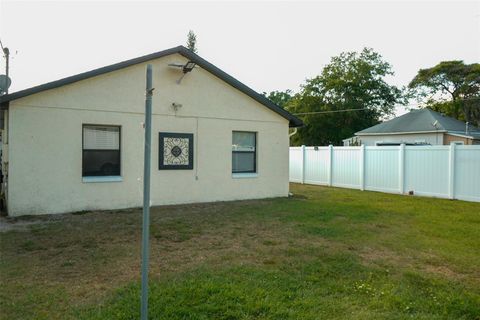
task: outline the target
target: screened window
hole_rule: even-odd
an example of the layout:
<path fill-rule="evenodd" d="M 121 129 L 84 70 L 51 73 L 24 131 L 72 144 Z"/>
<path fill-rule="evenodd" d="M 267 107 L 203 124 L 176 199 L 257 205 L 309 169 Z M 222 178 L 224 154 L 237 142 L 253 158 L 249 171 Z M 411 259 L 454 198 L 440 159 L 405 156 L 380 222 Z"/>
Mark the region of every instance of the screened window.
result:
<path fill-rule="evenodd" d="M 120 176 L 120 127 L 116 126 L 83 125 L 83 148 L 82 175 L 83 177 L 92 176 Z"/>
<path fill-rule="evenodd" d="M 256 173 L 256 132 L 250 132 L 234 131 L 232 135 L 232 173 Z"/>

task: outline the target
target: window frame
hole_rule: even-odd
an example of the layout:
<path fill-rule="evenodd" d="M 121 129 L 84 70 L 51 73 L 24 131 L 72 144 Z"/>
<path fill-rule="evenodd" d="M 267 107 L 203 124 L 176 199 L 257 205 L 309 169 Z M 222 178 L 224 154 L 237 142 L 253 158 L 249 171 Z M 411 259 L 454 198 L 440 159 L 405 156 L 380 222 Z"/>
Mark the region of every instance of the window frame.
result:
<path fill-rule="evenodd" d="M 233 130 L 232 131 L 232 145 L 233 147 L 233 137 L 234 133 L 238 132 L 239 133 L 253 133 L 254 135 L 254 151 L 234 151 L 232 147 L 232 155 L 236 153 L 243 153 L 252 154 L 253 152 L 253 161 L 254 159 L 253 168 L 253 172 L 252 170 L 242 171 L 234 171 L 233 162 L 233 157 L 232 160 L 232 167 L 231 172 L 233 175 L 240 174 L 257 174 L 257 143 L 258 139 L 257 137 L 258 133 L 255 131 L 234 130 Z"/>
<path fill-rule="evenodd" d="M 82 162 L 81 171 L 82 179 L 87 178 L 97 178 L 101 180 L 106 177 L 122 177 L 122 151 L 121 153 L 122 147 L 122 126 L 113 124 L 102 124 L 86 123 L 82 123 L 82 133 L 81 131 L 82 138 Z M 85 175 L 84 172 L 84 154 L 85 150 L 90 151 L 105 151 L 105 149 L 84 149 L 84 127 L 113 127 L 118 128 L 119 140 L 118 152 L 119 164 L 119 175 L 97 175 L 99 176 Z M 112 151 L 111 149 L 106 151 Z"/>

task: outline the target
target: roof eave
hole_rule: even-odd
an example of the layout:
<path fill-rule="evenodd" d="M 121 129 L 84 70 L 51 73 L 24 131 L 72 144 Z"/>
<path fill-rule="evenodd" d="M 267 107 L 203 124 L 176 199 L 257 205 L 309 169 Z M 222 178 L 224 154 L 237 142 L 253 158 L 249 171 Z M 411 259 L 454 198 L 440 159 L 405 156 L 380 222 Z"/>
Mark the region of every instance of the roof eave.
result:
<path fill-rule="evenodd" d="M 36 93 L 56 88 L 103 74 L 124 68 L 140 63 L 176 53 L 179 51 L 181 46 L 179 46 L 151 54 L 128 60 L 102 67 L 92 70 L 43 84 L 22 90 L 0 97 L 0 102 L 7 101 L 11 101 Z"/>
<path fill-rule="evenodd" d="M 419 131 L 399 132 L 393 132 L 373 133 L 367 133 L 359 132 L 355 133 L 355 136 L 365 136 L 369 135 L 373 136 L 384 135 L 393 135 L 412 134 L 416 134 L 435 133 L 444 133 L 448 131 L 446 130 L 434 130 L 430 131 Z"/>
<path fill-rule="evenodd" d="M 472 139 L 477 140 L 475 139 L 480 139 L 480 132 L 479 134 L 478 132 L 479 136 L 473 135 L 464 134 L 451 132 L 447 132 L 448 135 L 456 136 L 461 137 Z"/>
<path fill-rule="evenodd" d="M 242 92 L 246 94 L 261 104 L 265 106 L 288 120 L 290 127 L 299 127 L 303 126 L 303 121 L 291 114 L 287 111 L 278 106 L 268 99 L 234 78 L 215 66 L 183 46 L 178 46 L 173 48 L 168 49 L 155 53 L 117 63 L 54 81 L 26 89 L 6 95 L 0 97 L 0 103 L 4 103 L 10 101 L 43 91 L 52 89 L 110 72 L 158 58 L 177 53 L 196 63 L 201 67 L 208 71 Z"/>
<path fill-rule="evenodd" d="M 199 56 L 186 48 L 180 45 L 180 49 L 179 53 L 188 59 L 195 62 L 199 66 L 213 74 L 229 84 L 235 88 L 243 92 L 261 104 L 289 120 L 289 127 L 301 127 L 304 125 L 303 121 L 293 115 L 287 111 L 277 105 L 270 100 L 244 84 L 209 62 Z"/>

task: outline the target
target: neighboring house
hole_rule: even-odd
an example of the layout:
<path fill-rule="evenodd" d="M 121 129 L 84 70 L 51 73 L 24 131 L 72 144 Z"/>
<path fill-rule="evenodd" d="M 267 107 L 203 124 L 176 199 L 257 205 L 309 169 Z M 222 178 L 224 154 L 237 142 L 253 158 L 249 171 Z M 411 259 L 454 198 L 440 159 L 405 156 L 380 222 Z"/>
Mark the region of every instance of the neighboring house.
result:
<path fill-rule="evenodd" d="M 355 137 L 343 140 L 345 146 L 352 145 L 359 145 L 363 144 L 367 146 L 384 145 L 398 145 L 404 143 L 410 145 L 448 145 L 452 142 L 465 145 L 480 144 L 480 129 L 472 126 L 468 126 L 466 123 L 426 108 L 422 109 L 413 110 L 406 114 L 355 133 Z"/>
<path fill-rule="evenodd" d="M 1 108 L 4 113 L 2 165 L 8 215 L 42 214 L 101 209 L 115 209 L 142 206 L 142 190 L 144 135 L 143 123 L 147 64 L 153 65 L 153 94 L 151 204 L 158 205 L 273 197 L 287 197 L 289 189 L 289 128 L 303 125 L 300 120 L 216 67 L 184 47 L 181 46 L 119 63 L 0 97 Z M 189 62 L 197 64 L 192 71 L 184 74 L 182 67 Z"/>

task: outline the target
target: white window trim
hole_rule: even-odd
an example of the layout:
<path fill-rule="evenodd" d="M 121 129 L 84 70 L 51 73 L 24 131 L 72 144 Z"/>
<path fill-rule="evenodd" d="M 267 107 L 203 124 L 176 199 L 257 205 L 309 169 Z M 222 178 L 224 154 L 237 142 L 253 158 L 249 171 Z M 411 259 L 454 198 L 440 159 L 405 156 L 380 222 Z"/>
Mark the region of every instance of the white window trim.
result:
<path fill-rule="evenodd" d="M 245 172 L 232 172 L 232 176 L 234 178 L 249 178 L 256 177 L 256 176 L 258 172 L 258 133 L 259 132 L 255 131 L 254 131 L 232 130 L 232 154 L 235 152 L 241 152 L 239 149 L 238 151 L 236 146 L 234 149 L 233 141 L 233 137 L 235 133 L 252 133 L 254 136 L 254 141 L 255 145 L 253 151 L 247 151 L 254 154 L 254 171 Z M 233 171 L 233 160 L 232 162 L 232 171 Z"/>
<path fill-rule="evenodd" d="M 84 176 L 86 177 L 82 177 L 82 182 L 87 183 L 93 183 L 112 182 L 121 182 L 123 181 L 123 177 L 121 176 Z"/>
<path fill-rule="evenodd" d="M 122 126 L 114 124 L 95 124 L 83 123 L 82 126 L 82 182 L 87 183 L 94 182 L 120 182 L 124 180 L 121 176 L 122 172 L 122 156 L 121 152 L 122 148 L 121 137 Z M 118 128 L 118 148 L 120 160 L 120 171 L 118 176 L 83 176 L 83 154 L 84 150 L 89 150 L 84 148 L 85 140 L 84 134 L 85 134 L 84 127 L 109 127 Z M 115 148 L 111 150 L 116 150 Z M 109 150 L 111 149 L 106 149 Z"/>
<path fill-rule="evenodd" d="M 251 178 L 256 178 L 258 177 L 258 173 L 251 173 L 247 172 L 245 173 L 239 172 L 241 173 L 232 173 L 232 178 L 236 179 Z"/>

